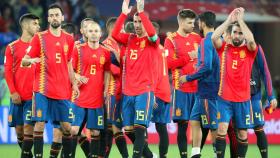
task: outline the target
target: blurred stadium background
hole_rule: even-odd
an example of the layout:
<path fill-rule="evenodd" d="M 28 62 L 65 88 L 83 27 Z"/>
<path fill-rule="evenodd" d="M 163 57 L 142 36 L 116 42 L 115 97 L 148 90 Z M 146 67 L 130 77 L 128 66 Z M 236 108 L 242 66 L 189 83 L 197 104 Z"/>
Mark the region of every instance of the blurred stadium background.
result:
<path fill-rule="evenodd" d="M 3 74 L 4 52 L 7 44 L 17 39 L 20 35 L 20 31 L 18 23 L 19 17 L 25 13 L 30 12 L 35 14 L 41 17 L 41 29 L 44 30 L 47 26 L 46 18 L 47 14 L 46 10 L 48 5 L 55 2 L 60 4 L 63 8 L 66 22 L 70 22 L 76 24 L 76 39 L 80 38 L 79 31 L 80 22 L 84 17 L 89 17 L 95 19 L 105 31 L 105 25 L 107 19 L 112 16 L 118 16 L 121 11 L 122 0 L 1 0 L 0 3 L 0 90 L 0 157 L 19 157 L 19 148 L 15 145 L 6 145 L 16 143 L 15 130 L 9 128 L 7 119 L 9 102 L 9 92 Z M 256 41 L 261 44 L 265 52 L 273 81 L 274 89 L 279 103 L 280 87 L 280 71 L 279 67 L 280 53 L 280 0 L 146 0 L 145 10 L 149 15 L 152 20 L 158 22 L 161 27 L 160 37 L 162 42 L 166 36 L 166 32 L 177 31 L 177 24 L 176 19 L 177 13 L 180 9 L 187 8 L 193 9 L 198 14 L 208 10 L 214 11 L 217 15 L 218 24 L 225 20 L 230 11 L 236 7 L 244 7 L 246 11 L 245 20 L 254 34 Z M 265 130 L 268 135 L 268 140 L 270 144 L 275 144 L 269 146 L 270 157 L 275 158 L 280 156 L 274 155 L 280 147 L 280 109 L 278 109 L 271 115 L 265 115 L 266 119 L 266 123 Z M 153 124 L 149 129 L 149 139 L 150 143 L 158 143 L 158 138 Z M 177 130 L 174 124 L 169 124 L 170 142 L 176 144 L 176 134 Z M 260 157 L 256 145 L 250 145 L 248 152 L 248 157 Z M 170 153 L 168 157 L 179 157 L 177 145 L 172 145 L 169 150 Z M 51 143 L 51 131 L 49 125 L 48 129 L 45 133 L 45 142 Z M 255 144 L 256 140 L 251 130 L 249 140 L 251 144 Z M 205 153 L 212 153 L 211 146 L 206 146 Z M 157 148 L 154 144 L 152 147 L 153 151 L 158 152 Z M 45 146 L 45 152 L 48 153 L 49 146 Z M 135 5 L 135 0 L 131 0 L 131 5 Z M 117 154 L 116 147 L 112 151 Z M 104 31 L 104 38 L 106 34 Z"/>

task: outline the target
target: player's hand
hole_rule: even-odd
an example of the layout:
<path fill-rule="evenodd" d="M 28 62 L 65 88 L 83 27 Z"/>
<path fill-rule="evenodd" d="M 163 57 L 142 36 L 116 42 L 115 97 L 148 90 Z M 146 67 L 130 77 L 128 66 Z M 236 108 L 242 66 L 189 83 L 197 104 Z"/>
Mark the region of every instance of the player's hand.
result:
<path fill-rule="evenodd" d="M 80 93 L 79 89 L 77 84 L 73 84 L 72 87 L 72 89 L 74 93 L 72 94 L 74 94 L 74 98 L 77 99 L 79 97 Z"/>
<path fill-rule="evenodd" d="M 130 0 L 123 0 L 122 9 L 122 13 L 126 15 L 127 15 L 131 12 L 132 8 L 133 7 L 129 6 Z"/>
<path fill-rule="evenodd" d="M 140 13 L 144 11 L 144 0 L 136 0 L 137 4 L 137 9 L 138 13 Z"/>
<path fill-rule="evenodd" d="M 186 75 L 184 75 L 180 77 L 179 80 L 181 84 L 187 82 L 186 77 Z"/>
<path fill-rule="evenodd" d="M 37 57 L 38 58 L 31 58 L 30 60 L 31 64 L 34 64 L 42 62 L 41 61 L 41 59 Z"/>
<path fill-rule="evenodd" d="M 233 23 L 233 22 L 237 21 L 238 9 L 240 8 L 235 8 L 229 15 L 226 21 L 229 23 Z"/>
<path fill-rule="evenodd" d="M 240 21 L 244 19 L 244 13 L 245 9 L 241 7 L 239 8 L 238 9 L 237 16 L 237 20 Z"/>
<path fill-rule="evenodd" d="M 157 102 L 154 102 L 154 104 L 153 108 L 156 109 L 158 108 L 158 106 Z"/>
<path fill-rule="evenodd" d="M 84 76 L 80 76 L 79 80 L 82 84 L 86 84 L 88 81 L 90 79 Z"/>
<path fill-rule="evenodd" d="M 21 99 L 20 95 L 16 92 L 15 92 L 11 94 L 11 97 L 12 103 L 17 104 L 21 104 Z"/>
<path fill-rule="evenodd" d="M 274 110 L 275 108 L 276 110 L 278 103 L 276 99 L 272 99 L 270 102 L 270 104 Z"/>
<path fill-rule="evenodd" d="M 197 51 L 193 50 L 195 51 L 188 52 L 188 54 L 191 59 L 191 60 L 196 59 L 198 58 L 198 54 Z"/>

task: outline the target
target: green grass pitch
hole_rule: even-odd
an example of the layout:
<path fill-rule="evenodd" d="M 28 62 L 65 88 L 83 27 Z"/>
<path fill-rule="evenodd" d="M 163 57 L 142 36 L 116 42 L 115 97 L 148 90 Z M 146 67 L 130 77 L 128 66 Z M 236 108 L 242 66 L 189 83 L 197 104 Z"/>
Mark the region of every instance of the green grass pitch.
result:
<path fill-rule="evenodd" d="M 0 145 L 0 157 L 3 158 L 20 158 L 20 151 L 18 146 L 16 145 Z M 257 146 L 255 145 L 249 145 L 249 146 L 246 158 L 260 158 L 260 154 Z M 280 156 L 280 145 L 269 145 L 269 158 L 279 158 Z M 169 147 L 168 158 L 179 158 L 179 152 L 177 146 L 178 145 L 170 145 Z M 206 145 L 202 152 L 202 158 L 213 158 L 212 146 L 210 145 Z M 110 158 L 121 158 L 121 157 L 115 145 L 113 145 L 113 147 L 111 151 Z M 44 148 L 44 158 L 48 158 L 49 157 L 49 153 L 50 145 L 45 145 Z M 77 147 L 76 157 L 78 158 L 82 158 L 86 156 L 84 156 L 80 147 Z M 158 149 L 157 145 L 149 145 L 149 146 L 154 153 L 158 154 Z M 226 158 L 229 158 L 229 146 L 227 146 L 226 151 Z M 130 155 L 132 152 L 132 145 L 128 145 L 129 153 Z M 189 156 L 190 158 L 191 145 L 188 145 L 189 149 L 188 147 Z"/>

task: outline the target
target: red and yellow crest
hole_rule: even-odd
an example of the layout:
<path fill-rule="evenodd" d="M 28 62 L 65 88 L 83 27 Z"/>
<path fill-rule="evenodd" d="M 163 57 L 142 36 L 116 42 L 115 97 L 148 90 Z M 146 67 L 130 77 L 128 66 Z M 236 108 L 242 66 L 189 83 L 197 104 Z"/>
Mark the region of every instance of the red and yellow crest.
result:
<path fill-rule="evenodd" d="M 177 107 L 175 115 L 177 116 L 181 116 L 182 114 L 181 110 L 182 109 L 178 108 Z"/>
<path fill-rule="evenodd" d="M 66 44 L 65 43 L 63 49 L 65 54 L 68 52 L 69 46 Z"/>
<path fill-rule="evenodd" d="M 42 110 L 37 110 L 37 117 L 42 117 Z"/>
<path fill-rule="evenodd" d="M 243 59 L 246 57 L 246 54 L 244 50 L 243 50 L 239 52 L 240 58 Z"/>
<path fill-rule="evenodd" d="M 141 41 L 140 45 L 140 49 L 144 49 L 146 44 L 145 40 L 144 40 L 142 41 Z"/>
<path fill-rule="evenodd" d="M 9 115 L 8 118 L 8 122 L 12 122 L 12 115 Z"/>
<path fill-rule="evenodd" d="M 102 56 L 100 58 L 100 63 L 102 66 L 105 62 L 105 58 L 106 57 Z"/>

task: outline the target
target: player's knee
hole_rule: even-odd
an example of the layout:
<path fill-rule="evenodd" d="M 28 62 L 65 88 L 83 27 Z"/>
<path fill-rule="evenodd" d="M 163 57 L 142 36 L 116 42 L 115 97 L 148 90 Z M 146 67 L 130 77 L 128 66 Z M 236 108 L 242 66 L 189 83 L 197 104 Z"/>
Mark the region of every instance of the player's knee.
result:
<path fill-rule="evenodd" d="M 67 134 L 71 132 L 71 124 L 68 122 L 62 122 L 60 123 L 61 127 L 63 133 L 67 133 Z"/>
<path fill-rule="evenodd" d="M 61 143 L 62 141 L 62 131 L 60 129 L 56 128 L 54 128 L 53 131 L 53 142 L 56 142 Z"/>
<path fill-rule="evenodd" d="M 190 120 L 191 127 L 194 128 L 199 128 L 200 130 L 200 122 L 198 121 L 192 120 L 191 122 Z"/>
<path fill-rule="evenodd" d="M 71 134 L 74 135 L 78 135 L 79 129 L 81 127 L 77 126 L 72 126 L 71 129 Z"/>
<path fill-rule="evenodd" d="M 238 138 L 242 140 L 243 140 L 247 139 L 247 129 L 238 129 Z"/>
<path fill-rule="evenodd" d="M 264 130 L 262 125 L 254 127 L 254 131 L 256 132 L 263 131 Z"/>
<path fill-rule="evenodd" d="M 112 124 L 112 129 L 114 134 L 121 132 L 121 128 L 120 130 L 117 126 L 113 125 Z"/>
<path fill-rule="evenodd" d="M 100 135 L 100 131 L 98 130 L 90 130 L 91 135 L 94 136 L 99 136 Z"/>
<path fill-rule="evenodd" d="M 226 135 L 228 127 L 228 123 L 219 123 L 219 124 L 217 132 L 219 135 Z"/>
<path fill-rule="evenodd" d="M 135 128 L 132 126 L 125 126 L 124 129 L 127 130 L 133 130 Z"/>
<path fill-rule="evenodd" d="M 24 134 L 27 135 L 32 135 L 33 133 L 33 129 L 34 127 L 32 125 L 26 124 L 24 126 Z"/>
<path fill-rule="evenodd" d="M 36 122 L 34 127 L 34 131 L 44 131 L 45 123 L 46 122 Z"/>
<path fill-rule="evenodd" d="M 23 136 L 24 131 L 23 130 L 23 126 L 16 126 L 15 131 L 16 129 L 16 133 L 18 137 Z"/>

